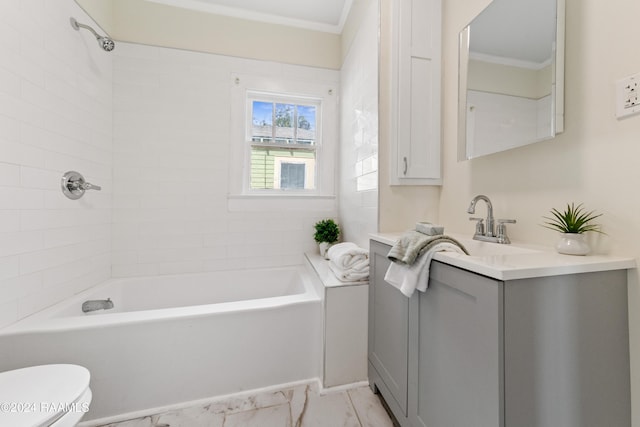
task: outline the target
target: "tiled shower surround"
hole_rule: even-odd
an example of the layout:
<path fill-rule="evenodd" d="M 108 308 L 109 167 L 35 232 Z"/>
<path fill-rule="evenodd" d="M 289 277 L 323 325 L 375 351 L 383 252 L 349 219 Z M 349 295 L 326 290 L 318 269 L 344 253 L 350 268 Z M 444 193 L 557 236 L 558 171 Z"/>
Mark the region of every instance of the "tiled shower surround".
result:
<path fill-rule="evenodd" d="M 285 202 L 260 206 L 261 201 L 251 201 L 258 206 L 248 211 L 231 211 L 227 197 L 229 190 L 231 145 L 242 141 L 231 141 L 230 114 L 231 95 L 235 74 L 325 83 L 339 87 L 339 72 L 170 49 L 119 43 L 114 53 L 114 169 L 113 271 L 115 277 L 196 272 L 214 270 L 301 264 L 304 251 L 315 250 L 313 225 L 318 219 L 337 216 L 337 201 L 326 201 L 322 210 L 312 203 L 306 203 L 307 207 L 292 209 Z M 335 145 L 339 141 L 325 141 Z"/>
<path fill-rule="evenodd" d="M 105 280 L 111 275 L 112 154 L 112 57 L 100 49 L 91 34 L 82 34 L 72 29 L 69 20 L 72 15 L 82 22 L 95 25 L 73 1 L 5 0 L 0 2 L 0 137 L 0 327 L 8 324 Z M 83 199 L 75 201 L 65 198 L 60 189 L 61 174 L 69 170 L 76 170 L 84 174 L 88 181 L 102 186 L 102 192 L 93 191 Z"/>
<path fill-rule="evenodd" d="M 341 109 L 339 204 L 339 216 L 345 232 L 343 238 L 356 243 L 363 247 L 368 247 L 368 235 L 377 231 L 378 179 L 378 63 L 377 49 L 378 15 L 377 2 L 371 2 L 343 65 L 341 72 L 341 84 L 342 88 Z"/>

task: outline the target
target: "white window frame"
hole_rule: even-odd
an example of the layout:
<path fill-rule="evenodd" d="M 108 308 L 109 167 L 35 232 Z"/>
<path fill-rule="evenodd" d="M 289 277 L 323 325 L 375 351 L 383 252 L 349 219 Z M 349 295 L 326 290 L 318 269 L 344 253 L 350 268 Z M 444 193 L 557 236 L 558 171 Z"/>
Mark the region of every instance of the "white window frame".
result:
<path fill-rule="evenodd" d="M 229 188 L 229 198 L 302 198 L 315 197 L 335 198 L 335 187 L 338 116 L 337 94 L 332 84 L 326 84 L 273 77 L 263 77 L 234 74 L 231 78 L 231 146 Z M 252 121 L 251 100 L 263 100 L 255 94 L 266 96 L 265 100 L 275 99 L 279 102 L 303 103 L 304 99 L 312 100 L 320 103 L 317 113 L 315 152 L 316 150 L 315 186 L 314 190 L 250 189 L 251 136 L 247 135 L 249 125 Z"/>

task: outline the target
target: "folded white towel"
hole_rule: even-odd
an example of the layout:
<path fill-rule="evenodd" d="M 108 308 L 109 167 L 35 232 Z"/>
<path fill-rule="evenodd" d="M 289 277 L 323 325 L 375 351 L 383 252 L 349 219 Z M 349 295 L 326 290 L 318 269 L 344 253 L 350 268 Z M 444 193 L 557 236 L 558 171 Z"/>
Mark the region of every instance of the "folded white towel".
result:
<path fill-rule="evenodd" d="M 365 267 L 368 267 L 369 263 L 369 252 L 365 249 L 358 247 L 355 243 L 349 242 L 344 242 L 331 246 L 328 251 L 327 255 L 329 260 L 333 261 L 336 266 L 343 270 L 347 270 L 351 269 L 360 270 Z"/>
<path fill-rule="evenodd" d="M 367 280 L 369 276 L 369 265 L 361 266 L 358 268 L 343 269 L 336 265 L 333 261 L 329 261 L 329 266 L 332 271 L 339 280 L 345 282 L 358 282 Z"/>
<path fill-rule="evenodd" d="M 427 251 L 421 254 L 413 264 L 409 265 L 393 262 L 392 261 L 385 275 L 385 280 L 398 289 L 407 297 L 411 297 L 415 289 L 424 292 L 428 287 L 430 263 L 436 252 L 447 251 L 465 253 L 458 245 L 448 242 L 442 242 L 434 245 Z"/>

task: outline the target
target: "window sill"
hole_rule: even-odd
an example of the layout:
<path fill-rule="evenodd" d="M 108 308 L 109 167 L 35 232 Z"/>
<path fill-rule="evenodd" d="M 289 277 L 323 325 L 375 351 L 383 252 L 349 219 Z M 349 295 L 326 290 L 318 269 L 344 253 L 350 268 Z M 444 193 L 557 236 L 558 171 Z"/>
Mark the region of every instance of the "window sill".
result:
<path fill-rule="evenodd" d="M 337 208 L 336 196 L 332 195 L 304 194 L 265 194 L 259 195 L 228 195 L 228 208 L 230 212 L 256 212 L 260 211 L 264 212 L 301 211 L 335 211 Z"/>

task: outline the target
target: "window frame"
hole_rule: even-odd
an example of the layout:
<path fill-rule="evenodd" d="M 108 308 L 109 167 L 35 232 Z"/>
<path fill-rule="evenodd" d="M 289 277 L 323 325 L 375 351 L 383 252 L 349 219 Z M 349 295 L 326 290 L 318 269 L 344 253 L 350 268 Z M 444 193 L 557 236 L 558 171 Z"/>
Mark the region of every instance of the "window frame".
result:
<path fill-rule="evenodd" d="M 234 74 L 232 78 L 231 117 L 231 158 L 229 184 L 229 198 L 240 198 L 282 197 L 289 198 L 304 197 L 335 197 L 335 186 L 338 116 L 337 96 L 332 84 L 312 83 L 288 79 L 260 77 Z M 254 145 L 278 148 L 291 148 L 308 150 L 313 147 L 315 153 L 315 189 L 251 189 L 251 150 Z M 254 143 L 249 131 L 253 121 L 252 108 L 254 100 L 303 105 L 316 105 L 316 137 L 314 145 L 299 144 Z"/>
<path fill-rule="evenodd" d="M 248 146 L 247 150 L 248 164 L 246 174 L 248 173 L 248 182 L 245 189 L 245 193 L 267 194 L 272 193 L 280 194 L 281 192 L 307 194 L 316 192 L 318 179 L 318 159 L 321 155 L 322 149 L 322 100 L 315 97 L 284 94 L 276 94 L 268 92 L 247 90 L 246 103 L 246 117 L 245 142 Z M 275 188 L 271 189 L 251 188 L 252 182 L 252 170 L 251 159 L 252 151 L 255 147 L 286 150 L 314 152 L 313 189 L 291 189 Z M 254 141 L 252 132 L 253 124 L 253 105 L 255 101 L 259 102 L 272 103 L 274 109 L 273 113 L 275 119 L 275 112 L 276 104 L 283 104 L 299 106 L 313 106 L 315 110 L 315 135 L 313 144 L 276 142 L 276 125 L 272 123 L 272 142 L 262 142 Z M 293 126 L 293 138 L 297 141 L 297 126 Z M 299 159 L 291 156 L 290 160 Z M 296 162 L 308 164 L 308 161 L 302 162 Z M 294 118 L 298 117 L 296 112 Z M 294 120 L 294 125 L 298 124 Z"/>

